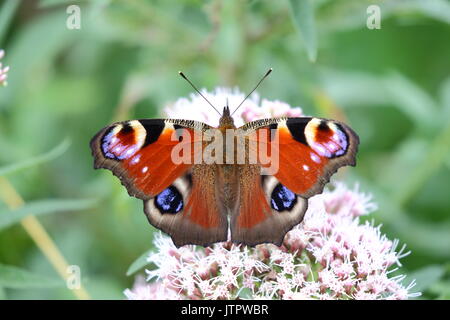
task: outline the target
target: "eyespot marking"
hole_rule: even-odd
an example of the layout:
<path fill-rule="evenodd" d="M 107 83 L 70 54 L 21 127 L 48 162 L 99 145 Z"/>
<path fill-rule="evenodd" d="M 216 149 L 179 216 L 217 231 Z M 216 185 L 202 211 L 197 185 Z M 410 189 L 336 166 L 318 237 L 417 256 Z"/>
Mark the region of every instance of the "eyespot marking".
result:
<path fill-rule="evenodd" d="M 279 183 L 276 186 L 272 192 L 271 197 L 271 207 L 275 210 L 279 212 L 291 210 L 295 205 L 297 202 L 297 196 L 293 192 L 283 185 Z"/>
<path fill-rule="evenodd" d="M 155 197 L 155 205 L 162 214 L 175 214 L 181 211 L 184 205 L 182 196 L 178 189 L 174 186 L 170 186 Z"/>
<path fill-rule="evenodd" d="M 330 121 L 326 121 L 322 119 L 314 118 L 309 121 L 304 130 L 307 144 L 315 151 L 319 157 L 334 158 L 345 154 L 348 149 L 348 137 L 344 129 L 340 124 Z"/>
<path fill-rule="evenodd" d="M 160 119 L 147 119 L 145 120 L 139 120 L 140 125 L 144 128 L 146 135 L 145 140 L 142 146 L 143 147 L 144 147 L 157 141 L 163 131 L 165 127 L 165 123 L 164 120 Z"/>
<path fill-rule="evenodd" d="M 144 127 L 140 123 L 139 121 L 133 120 L 115 125 L 108 129 L 101 140 L 101 148 L 103 153 L 106 158 L 117 160 L 123 160 L 132 157 L 142 146 L 144 142 L 146 134 Z"/>

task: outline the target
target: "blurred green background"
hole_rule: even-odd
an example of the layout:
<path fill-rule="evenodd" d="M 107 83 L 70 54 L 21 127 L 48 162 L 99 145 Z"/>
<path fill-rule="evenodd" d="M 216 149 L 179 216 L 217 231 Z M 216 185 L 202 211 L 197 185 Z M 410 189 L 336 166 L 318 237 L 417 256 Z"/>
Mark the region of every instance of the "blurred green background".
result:
<path fill-rule="evenodd" d="M 357 167 L 338 175 L 350 185 L 357 181 L 362 191 L 373 194 L 380 209 L 370 216 L 391 239 L 397 238 L 413 252 L 404 259 L 401 271 L 419 282 L 415 290 L 425 292 L 421 298 L 450 299 L 450 2 L 446 0 L 291 0 L 274 1 L 264 0 L 175 0 L 82 0 L 2 0 L 0 6 L 0 47 L 6 51 L 3 63 L 11 67 L 7 87 L 0 87 L 0 296 L 5 299 L 71 299 L 76 297 L 64 285 L 52 265 L 20 223 L 20 219 L 30 214 L 39 214 L 38 219 L 69 263 L 80 266 L 84 286 L 93 299 L 124 299 L 122 291 L 132 285 L 135 275 L 126 275 L 128 268 L 138 257 L 151 248 L 154 229 L 146 221 L 140 200 L 129 197 L 116 178 L 106 171 L 94 171 L 88 143 L 91 137 L 101 128 L 117 119 L 149 118 L 159 116 L 163 106 L 193 91 L 176 73 L 182 69 L 199 87 L 236 86 L 247 92 L 270 66 L 275 71 L 258 90 L 262 97 L 281 100 L 303 108 L 305 114 L 342 119 L 348 122 L 360 136 L 361 144 Z M 377 3 L 381 8 L 381 30 L 371 30 L 366 27 L 367 7 Z M 66 7 L 75 3 L 81 7 L 81 30 L 68 30 Z M 15 192 L 26 202 L 18 209 L 20 201 Z"/>

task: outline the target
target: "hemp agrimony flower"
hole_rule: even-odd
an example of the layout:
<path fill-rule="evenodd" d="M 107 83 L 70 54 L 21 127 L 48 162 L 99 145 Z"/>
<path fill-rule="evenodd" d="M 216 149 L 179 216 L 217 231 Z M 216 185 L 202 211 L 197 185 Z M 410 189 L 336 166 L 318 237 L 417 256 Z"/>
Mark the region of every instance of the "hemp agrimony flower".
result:
<path fill-rule="evenodd" d="M 225 242 L 206 247 L 188 245 L 176 249 L 169 237 L 158 234 L 155 239 L 156 251 L 149 256 L 147 261 L 156 267 L 146 270 L 148 284 L 140 277 L 132 289 L 126 289 L 125 294 L 128 299 L 336 299 L 404 299 L 421 295 L 411 292 L 415 281 L 405 286 L 402 282 L 406 276 L 391 276 L 401 265 L 399 260 L 409 254 L 397 240 L 391 241 L 381 232 L 380 227 L 368 222 L 361 223 L 360 218 L 378 209 L 370 195 L 360 192 L 357 186 L 351 189 L 342 183 L 333 183 L 320 194 L 309 199 L 309 207 L 302 222 L 287 233 L 280 247 L 270 244 L 263 244 L 252 247 Z M 255 93 L 236 113 L 235 122 L 237 126 L 249 121 L 270 117 L 285 116 L 302 116 L 301 108 L 291 108 L 288 104 L 278 101 L 260 100 Z M 218 125 L 218 117 L 201 97 L 193 95 L 188 99 L 181 99 L 165 109 L 168 116 L 202 121 L 212 125 Z M 201 92 L 215 105 L 225 104 L 228 97 L 230 107 L 240 102 L 245 95 L 236 90 L 217 88 L 213 93 Z"/>
<path fill-rule="evenodd" d="M 3 67 L 3 65 L 1 61 L 0 64 L 0 86 L 6 86 L 7 84 L 7 74 L 10 68 L 8 67 L 10 66 Z M 1 49 L 0 50 L 0 61 L 5 55 L 5 51 Z"/>

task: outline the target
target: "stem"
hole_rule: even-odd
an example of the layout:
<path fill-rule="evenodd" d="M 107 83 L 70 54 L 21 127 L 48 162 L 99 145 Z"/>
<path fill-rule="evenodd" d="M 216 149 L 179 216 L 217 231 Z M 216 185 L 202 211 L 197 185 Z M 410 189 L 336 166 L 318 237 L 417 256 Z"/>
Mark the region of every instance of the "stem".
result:
<path fill-rule="evenodd" d="M 65 259 L 45 229 L 35 216 L 28 216 L 21 221 L 21 224 L 26 231 L 33 240 L 44 255 L 64 281 L 68 282 L 70 274 L 67 271 L 69 266 Z M 0 190 L 2 191 L 0 195 L 9 208 L 14 210 L 24 205 L 24 201 L 8 180 L 4 177 L 0 177 Z M 91 298 L 82 285 L 77 289 L 71 289 L 76 298 L 82 300 L 87 300 Z"/>

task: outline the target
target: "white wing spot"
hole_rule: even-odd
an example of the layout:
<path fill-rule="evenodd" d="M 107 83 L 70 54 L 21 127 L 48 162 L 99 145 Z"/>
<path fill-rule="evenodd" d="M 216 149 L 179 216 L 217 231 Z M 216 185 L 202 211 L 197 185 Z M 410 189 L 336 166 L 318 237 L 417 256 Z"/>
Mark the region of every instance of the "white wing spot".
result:
<path fill-rule="evenodd" d="M 148 171 L 148 167 L 146 166 L 142 169 L 142 173 L 146 173 Z"/>
<path fill-rule="evenodd" d="M 133 158 L 131 162 L 133 164 L 137 164 L 140 160 L 140 155 L 138 155 L 134 157 Z"/>
<path fill-rule="evenodd" d="M 303 169 L 306 171 L 309 171 L 309 166 L 305 165 L 303 165 Z"/>
<path fill-rule="evenodd" d="M 310 156 L 313 161 L 317 163 L 321 163 L 321 161 L 317 154 L 313 153 L 311 153 Z"/>

